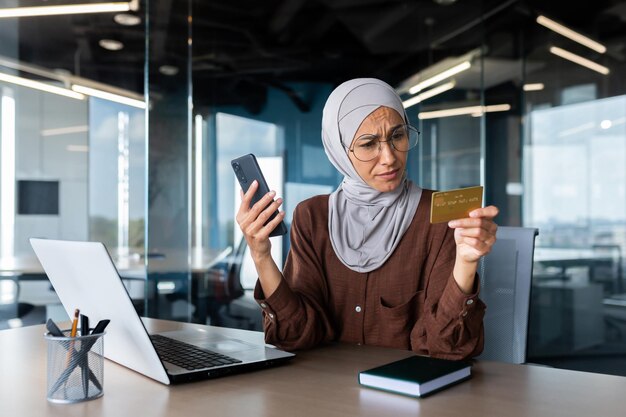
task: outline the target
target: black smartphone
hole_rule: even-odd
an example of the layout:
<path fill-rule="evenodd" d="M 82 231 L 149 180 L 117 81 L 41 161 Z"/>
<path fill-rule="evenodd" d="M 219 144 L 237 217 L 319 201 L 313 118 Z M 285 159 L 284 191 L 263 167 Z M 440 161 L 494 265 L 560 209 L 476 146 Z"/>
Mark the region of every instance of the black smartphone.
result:
<path fill-rule="evenodd" d="M 245 193 L 254 180 L 257 180 L 259 186 L 252 199 L 251 206 L 257 202 L 270 191 L 256 158 L 253 154 L 248 154 L 232 160 L 231 165 L 242 189 Z M 279 236 L 287 233 L 287 228 L 282 220 L 279 225 L 270 233 L 270 236 Z M 265 224 L 269 222 L 279 214 L 277 209 L 270 217 Z"/>

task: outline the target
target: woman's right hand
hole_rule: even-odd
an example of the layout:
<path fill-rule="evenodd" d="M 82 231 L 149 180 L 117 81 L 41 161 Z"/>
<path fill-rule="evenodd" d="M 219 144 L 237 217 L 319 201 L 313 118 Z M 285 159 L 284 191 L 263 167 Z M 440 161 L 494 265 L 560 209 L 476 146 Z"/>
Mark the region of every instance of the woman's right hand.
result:
<path fill-rule="evenodd" d="M 271 244 L 269 238 L 270 234 L 285 217 L 285 212 L 281 210 L 277 216 L 264 226 L 265 223 L 270 217 L 282 204 L 283 201 L 281 197 L 274 201 L 275 192 L 271 191 L 264 196 L 254 205 L 250 206 L 253 197 L 258 188 L 258 183 L 255 179 L 245 194 L 241 190 L 242 201 L 240 207 L 236 216 L 236 220 L 249 246 L 252 258 L 256 261 L 270 256 Z"/>

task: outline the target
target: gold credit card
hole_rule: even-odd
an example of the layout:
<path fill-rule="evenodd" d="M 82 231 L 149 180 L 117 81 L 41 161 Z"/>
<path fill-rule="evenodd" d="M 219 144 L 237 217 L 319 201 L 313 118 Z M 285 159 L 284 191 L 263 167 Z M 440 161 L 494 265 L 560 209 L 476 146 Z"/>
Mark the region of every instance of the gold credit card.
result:
<path fill-rule="evenodd" d="M 430 223 L 436 223 L 447 222 L 451 220 L 465 218 L 469 217 L 469 213 L 473 210 L 482 207 L 483 187 L 481 186 L 470 187 L 432 193 Z"/>

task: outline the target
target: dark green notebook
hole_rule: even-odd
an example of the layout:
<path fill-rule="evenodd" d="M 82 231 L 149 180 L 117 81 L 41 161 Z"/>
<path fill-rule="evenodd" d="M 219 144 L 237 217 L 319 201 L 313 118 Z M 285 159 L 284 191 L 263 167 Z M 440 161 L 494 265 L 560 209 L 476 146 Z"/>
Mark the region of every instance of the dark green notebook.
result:
<path fill-rule="evenodd" d="M 469 362 L 461 361 L 453 361 L 416 355 L 384 365 L 367 370 L 359 373 L 359 383 L 365 386 L 416 397 L 423 396 L 468 378 L 471 376 L 471 366 Z"/>

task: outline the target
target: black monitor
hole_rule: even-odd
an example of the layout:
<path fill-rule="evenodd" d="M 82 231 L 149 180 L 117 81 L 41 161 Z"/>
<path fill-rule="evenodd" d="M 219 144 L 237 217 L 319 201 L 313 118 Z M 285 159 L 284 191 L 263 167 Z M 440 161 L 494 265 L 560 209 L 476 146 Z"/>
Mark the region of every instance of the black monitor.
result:
<path fill-rule="evenodd" d="M 22 215 L 59 215 L 59 181 L 37 180 L 17 180 L 17 187 L 18 207 L 17 214 Z"/>

